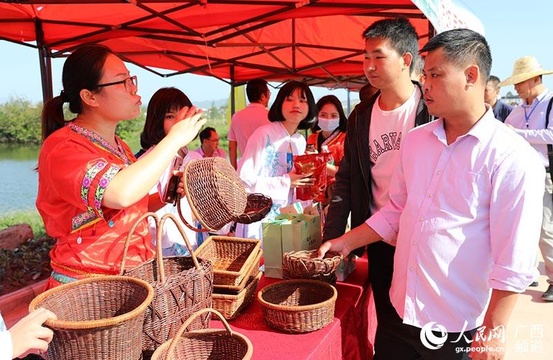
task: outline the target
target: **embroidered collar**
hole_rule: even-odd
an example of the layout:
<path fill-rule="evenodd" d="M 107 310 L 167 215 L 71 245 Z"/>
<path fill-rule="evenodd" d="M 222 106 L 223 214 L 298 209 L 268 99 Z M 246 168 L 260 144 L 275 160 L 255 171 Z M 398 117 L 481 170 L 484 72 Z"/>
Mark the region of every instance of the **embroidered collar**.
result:
<path fill-rule="evenodd" d="M 127 155 L 117 136 L 114 138 L 117 144 L 117 148 L 113 147 L 109 142 L 98 134 L 91 130 L 86 128 L 81 127 L 77 125 L 72 121 L 66 125 L 73 131 L 85 137 L 97 146 L 102 149 L 116 156 L 122 160 L 126 165 L 130 165 L 132 162 Z"/>

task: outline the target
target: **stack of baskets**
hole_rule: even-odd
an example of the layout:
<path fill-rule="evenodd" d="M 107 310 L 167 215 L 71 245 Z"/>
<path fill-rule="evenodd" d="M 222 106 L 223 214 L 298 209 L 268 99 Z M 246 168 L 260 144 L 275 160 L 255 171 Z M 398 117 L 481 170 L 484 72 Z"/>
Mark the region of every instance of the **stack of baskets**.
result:
<path fill-rule="evenodd" d="M 262 253 L 259 240 L 220 236 L 211 236 L 194 252 L 197 257 L 210 260 L 213 264 L 213 280 L 212 307 L 220 312 L 227 319 L 233 319 L 253 300 L 261 274 L 259 269 Z"/>

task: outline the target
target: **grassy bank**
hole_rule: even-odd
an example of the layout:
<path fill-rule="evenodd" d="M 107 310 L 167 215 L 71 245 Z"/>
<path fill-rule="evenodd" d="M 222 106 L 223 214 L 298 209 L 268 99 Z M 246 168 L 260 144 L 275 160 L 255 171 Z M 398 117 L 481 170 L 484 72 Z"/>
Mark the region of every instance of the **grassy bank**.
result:
<path fill-rule="evenodd" d="M 1 230 L 13 225 L 25 223 L 30 225 L 36 238 L 37 237 L 42 237 L 46 235 L 43 223 L 41 218 L 39 214 L 36 210 L 26 210 L 24 211 L 16 211 L 5 214 L 0 214 L 0 230 Z"/>

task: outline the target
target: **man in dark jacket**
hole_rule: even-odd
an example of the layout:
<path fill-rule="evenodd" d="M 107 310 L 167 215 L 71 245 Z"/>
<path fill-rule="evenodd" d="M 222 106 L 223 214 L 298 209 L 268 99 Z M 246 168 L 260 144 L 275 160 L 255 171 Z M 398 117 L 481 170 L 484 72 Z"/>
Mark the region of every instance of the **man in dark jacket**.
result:
<path fill-rule="evenodd" d="M 350 115 L 344 147 L 344 156 L 337 174 L 335 187 L 324 228 L 323 239 L 328 240 L 338 237 L 345 232 L 348 216 L 351 212 L 351 226 L 356 228 L 387 202 L 390 179 L 397 162 L 402 137 L 415 126 L 429 122 L 431 118 L 422 99 L 422 93 L 419 83 L 411 81 L 410 75 L 418 54 L 418 37 L 414 28 L 405 18 L 379 20 L 366 29 L 363 35 L 365 39 L 365 49 L 364 72 L 372 86 L 378 88 L 379 92 L 369 99 L 359 104 Z M 374 295 L 378 324 L 375 343 L 375 359 L 387 359 L 388 350 L 396 346 L 393 335 L 398 329 L 387 320 L 397 316 L 389 298 L 389 293 L 393 269 L 394 247 L 384 242 L 378 242 L 368 246 L 369 272 L 369 280 Z M 365 249 L 357 249 L 356 253 L 360 255 Z"/>

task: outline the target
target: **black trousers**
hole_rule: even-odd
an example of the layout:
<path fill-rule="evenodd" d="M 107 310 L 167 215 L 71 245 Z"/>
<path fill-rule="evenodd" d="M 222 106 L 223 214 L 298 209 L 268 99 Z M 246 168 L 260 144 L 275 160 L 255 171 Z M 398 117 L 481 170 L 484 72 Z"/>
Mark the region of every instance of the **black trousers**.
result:
<path fill-rule="evenodd" d="M 374 298 L 378 324 L 375 339 L 375 353 L 374 360 L 469 360 L 467 349 L 469 345 L 475 330 L 471 330 L 464 333 L 449 333 L 446 341 L 440 349 L 434 350 L 428 348 L 423 345 L 420 334 L 422 329 L 404 324 L 391 303 L 389 295 L 393 271 L 393 260 L 395 248 L 381 241 L 368 246 L 369 278 Z M 442 334 L 434 333 L 438 337 Z"/>

